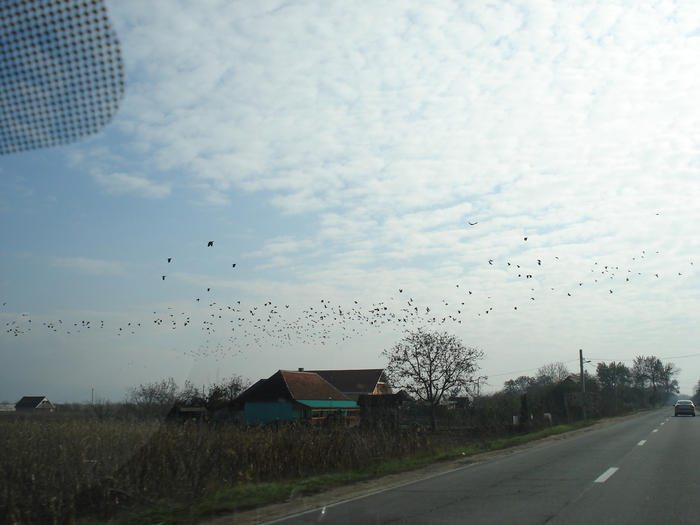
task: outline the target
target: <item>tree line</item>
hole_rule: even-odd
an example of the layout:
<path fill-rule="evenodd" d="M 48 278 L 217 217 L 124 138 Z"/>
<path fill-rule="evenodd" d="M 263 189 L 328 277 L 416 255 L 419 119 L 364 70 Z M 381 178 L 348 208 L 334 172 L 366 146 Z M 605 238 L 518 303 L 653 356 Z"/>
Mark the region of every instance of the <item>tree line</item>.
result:
<path fill-rule="evenodd" d="M 557 423 L 581 419 L 587 417 L 602 417 L 622 414 L 637 408 L 651 408 L 673 403 L 680 392 L 676 377 L 681 370 L 673 363 L 665 363 L 655 356 L 637 356 L 630 367 L 622 362 L 598 362 L 594 375 L 585 369 L 583 374 L 570 372 L 564 363 L 556 362 L 541 366 L 533 377 L 525 375 L 504 382 L 502 390 L 477 400 L 482 419 L 503 420 L 517 416 L 516 420 L 520 425 L 547 421 Z"/>
<path fill-rule="evenodd" d="M 681 370 L 673 363 L 665 363 L 655 356 L 637 356 L 630 367 L 621 362 L 597 362 L 595 374 L 585 370 L 583 376 L 571 372 L 564 363 L 554 362 L 541 366 L 533 376 L 524 375 L 504 382 L 502 389 L 490 395 L 481 395 L 481 387 L 488 378 L 479 374 L 480 368 L 478 362 L 484 358 L 483 350 L 466 346 L 456 337 L 447 333 L 419 329 L 409 332 L 392 348 L 380 353 L 388 362 L 386 370 L 393 392 L 404 391 L 416 404 L 426 407 L 432 429 L 437 427 L 438 413 L 444 414 L 447 407 L 458 405 L 469 412 L 468 424 L 487 428 L 515 423 L 521 425 L 536 421 L 558 423 L 588 417 L 600 417 L 619 414 L 641 407 L 654 407 L 670 403 L 679 392 L 677 376 Z M 118 413 L 140 419 L 163 417 L 175 405 L 204 407 L 212 412 L 229 404 L 250 386 L 250 382 L 237 374 L 205 389 L 197 387 L 187 380 L 182 388 L 171 378 L 130 388 L 123 404 L 100 400 L 90 407 L 100 420 Z M 700 404 L 700 380 L 693 397 Z"/>
<path fill-rule="evenodd" d="M 203 386 L 199 388 L 189 381 L 185 381 L 183 386 L 178 385 L 174 378 L 170 378 L 143 384 L 129 388 L 123 401 L 117 402 L 98 397 L 91 403 L 74 407 L 74 410 L 81 410 L 91 412 L 97 419 L 126 418 L 145 420 L 165 417 L 173 406 L 200 407 L 213 411 L 228 405 L 241 393 L 250 386 L 250 381 L 239 375 L 233 375 L 207 387 Z"/>
<path fill-rule="evenodd" d="M 658 358 L 654 356 L 639 356 L 634 360 L 631 368 L 619 362 L 603 363 L 598 363 L 596 376 L 600 392 L 609 400 L 619 400 L 636 406 L 651 407 L 667 404 L 671 397 L 680 393 L 676 377 L 681 370 L 673 363 L 664 363 Z"/>
<path fill-rule="evenodd" d="M 444 410 L 447 405 L 460 406 L 469 412 L 469 424 L 486 428 L 516 423 L 522 425 L 536 420 L 557 423 L 589 417 L 599 417 L 620 414 L 636 408 L 654 407 L 673 402 L 679 393 L 677 377 L 681 370 L 673 363 L 665 363 L 655 356 L 637 356 L 630 367 L 621 362 L 598 362 L 594 375 L 584 370 L 583 376 L 571 372 L 564 363 L 556 362 L 541 366 L 533 377 L 525 375 L 506 381 L 500 391 L 486 396 L 480 395 L 480 387 L 488 378 L 479 374 L 478 361 L 485 357 L 482 350 L 465 346 L 459 339 L 449 334 L 418 329 L 409 333 L 392 348 L 381 353 L 388 359 L 387 372 L 394 390 L 403 390 L 429 409 L 431 427 L 437 428 L 437 414 L 450 415 Z M 700 380 L 694 397 L 700 398 Z"/>

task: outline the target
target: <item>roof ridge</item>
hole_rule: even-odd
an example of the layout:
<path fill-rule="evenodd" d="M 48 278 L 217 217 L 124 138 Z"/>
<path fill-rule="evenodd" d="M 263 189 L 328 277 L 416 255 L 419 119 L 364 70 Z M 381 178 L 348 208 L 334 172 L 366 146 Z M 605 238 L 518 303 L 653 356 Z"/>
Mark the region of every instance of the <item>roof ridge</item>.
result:
<path fill-rule="evenodd" d="M 294 397 L 292 392 L 287 381 L 287 379 L 284 374 L 288 371 L 282 370 L 281 369 L 277 371 L 280 375 L 282 379 L 285 388 L 290 397 L 293 399 Z"/>

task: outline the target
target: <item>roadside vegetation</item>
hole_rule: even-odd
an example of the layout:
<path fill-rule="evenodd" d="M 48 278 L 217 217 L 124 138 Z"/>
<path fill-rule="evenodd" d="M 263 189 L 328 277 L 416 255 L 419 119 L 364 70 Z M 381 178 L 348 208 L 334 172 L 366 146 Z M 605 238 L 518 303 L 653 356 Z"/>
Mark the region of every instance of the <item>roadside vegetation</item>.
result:
<path fill-rule="evenodd" d="M 405 401 L 397 426 L 370 425 L 351 428 L 284 422 L 258 426 L 239 423 L 163 420 L 173 403 L 204 406 L 211 411 L 224 406 L 246 387 L 246 381 L 236 376 L 204 394 L 188 383 L 181 389 L 170 379 L 133 388 L 122 404 L 102 400 L 78 407 L 63 407 L 62 412 L 40 414 L 0 413 L 0 524 L 107 524 L 188 523 L 227 512 L 235 512 L 364 479 L 415 468 L 426 463 L 504 448 L 584 426 L 598 419 L 673 402 L 677 396 L 676 367 L 652 357 L 638 357 L 630 369 L 621 363 L 598 363 L 595 376 L 585 372 L 585 398 L 579 376 L 570 373 L 562 362 L 542 366 L 533 377 L 523 376 L 506 382 L 500 391 L 487 395 L 462 395 L 456 390 L 432 403 Z"/>
<path fill-rule="evenodd" d="M 293 480 L 365 469 L 388 461 L 433 453 L 435 447 L 426 433 L 403 430 L 395 432 L 285 424 L 261 426 L 158 423 L 154 421 L 106 421 L 66 418 L 64 414 L 42 414 L 34 417 L 0 417 L 0 523 L 73 523 L 80 519 L 106 520 L 120 514 L 141 513 L 158 509 L 176 518 L 184 508 L 197 512 L 223 498 L 230 502 L 231 493 L 242 497 L 234 506 L 252 505 L 260 499 L 277 498 Z"/>
<path fill-rule="evenodd" d="M 419 429 L 386 430 L 332 427 L 317 427 L 289 424 L 258 427 L 196 424 L 161 424 L 157 422 L 84 419 L 57 414 L 44 414 L 40 416 L 0 418 L 0 523 L 96 524 L 101 523 L 184 523 L 200 518 L 283 500 L 350 482 L 417 467 L 429 462 L 501 448 L 576 427 L 553 427 L 527 435 L 512 429 L 492 436 L 476 434 L 472 431 L 426 431 Z"/>

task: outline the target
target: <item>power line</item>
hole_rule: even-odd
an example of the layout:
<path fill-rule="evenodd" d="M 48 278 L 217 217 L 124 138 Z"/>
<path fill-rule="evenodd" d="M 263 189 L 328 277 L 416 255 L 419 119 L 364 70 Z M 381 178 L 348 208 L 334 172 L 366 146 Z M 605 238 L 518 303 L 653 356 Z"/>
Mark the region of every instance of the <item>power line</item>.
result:
<path fill-rule="evenodd" d="M 495 374 L 488 377 L 498 377 L 507 375 L 518 374 L 534 370 L 537 370 L 541 367 L 536 367 L 538 368 L 534 368 L 523 370 L 505 373 L 497 374 Z"/>
<path fill-rule="evenodd" d="M 542 366 L 538 367 L 524 370 L 516 371 L 505 373 L 490 375 L 489 378 L 496 377 L 498 377 L 508 375 L 518 374 L 535 370 L 539 370 Z M 570 363 L 576 361 L 578 361 L 578 359 L 572 359 L 572 360 L 561 362 L 565 364 Z"/>
<path fill-rule="evenodd" d="M 694 354 L 682 356 L 667 357 L 661 358 L 659 359 L 677 359 L 693 357 L 700 356 L 700 353 L 695 353 L 697 354 Z"/>
<path fill-rule="evenodd" d="M 490 375 L 489 378 L 499 377 L 529 372 L 535 370 L 539 370 L 542 366 L 538 367 L 504 373 Z M 597 368 L 591 361 L 600 361 L 604 362 L 611 359 L 609 358 L 611 357 L 603 358 L 590 357 L 585 360 L 584 364 L 589 365 L 593 369 Z M 681 356 L 663 357 L 657 358 L 661 360 L 676 359 L 688 358 L 700 356 L 700 353 Z M 633 362 L 635 359 L 613 359 L 614 362 Z M 571 359 L 573 360 L 563 361 L 564 364 L 578 361 L 578 359 Z"/>
<path fill-rule="evenodd" d="M 657 358 L 661 360 L 678 359 L 687 358 L 700 356 L 700 352 L 695 354 L 686 355 L 682 356 L 660 357 Z M 636 358 L 632 359 L 612 359 L 612 361 L 619 362 L 633 362 Z M 604 361 L 610 360 L 610 357 L 602 358 L 591 357 L 590 360 L 596 360 L 606 362 Z"/>

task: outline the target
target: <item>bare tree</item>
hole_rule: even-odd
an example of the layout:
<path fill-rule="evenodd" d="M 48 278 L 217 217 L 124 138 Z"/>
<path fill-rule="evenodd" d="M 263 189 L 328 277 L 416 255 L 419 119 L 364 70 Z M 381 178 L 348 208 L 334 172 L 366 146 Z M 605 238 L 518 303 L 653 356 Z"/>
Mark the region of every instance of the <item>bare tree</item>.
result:
<path fill-rule="evenodd" d="M 250 386 L 250 382 L 246 379 L 239 375 L 235 375 L 229 378 L 225 378 L 218 383 L 213 385 L 209 388 L 209 392 L 207 400 L 207 406 L 211 409 L 217 409 L 233 401 L 236 397 Z"/>
<path fill-rule="evenodd" d="M 671 363 L 664 365 L 661 360 L 654 356 L 639 356 L 634 359 L 632 370 L 632 376 L 635 385 L 643 402 L 655 406 L 660 402 L 664 402 L 669 395 L 678 392 L 678 382 L 673 378 L 681 371 L 675 364 Z M 647 390 L 652 391 L 647 399 L 645 394 Z M 661 396 L 664 399 L 660 399 L 659 392 L 661 390 Z"/>
<path fill-rule="evenodd" d="M 571 373 L 563 362 L 552 362 L 539 368 L 536 375 L 536 380 L 539 385 L 544 386 L 560 383 L 566 379 Z"/>
<path fill-rule="evenodd" d="M 666 403 L 671 395 L 679 394 L 680 392 L 678 381 L 674 378 L 682 371 L 673 363 L 668 363 L 663 366 L 660 382 L 660 388 L 663 398 L 659 401 L 662 403 Z"/>
<path fill-rule="evenodd" d="M 90 403 L 90 410 L 98 421 L 103 421 L 111 418 L 115 416 L 118 408 L 118 405 L 105 398 L 99 396 L 94 398 L 93 402 Z"/>
<path fill-rule="evenodd" d="M 432 428 L 436 428 L 436 409 L 447 396 L 456 389 L 468 392 L 482 377 L 475 377 L 480 368 L 476 362 L 484 357 L 483 351 L 473 348 L 465 347 L 459 339 L 446 333 L 432 332 L 419 329 L 410 333 L 390 350 L 384 350 L 381 355 L 388 358 L 387 373 L 394 389 L 402 389 L 429 405 Z"/>
<path fill-rule="evenodd" d="M 508 395 L 514 395 L 519 396 L 529 391 L 532 387 L 536 385 L 536 379 L 528 376 L 523 375 L 515 379 L 505 381 L 504 383 L 503 392 Z"/>
<path fill-rule="evenodd" d="M 177 400 L 179 393 L 179 388 L 174 379 L 171 377 L 166 380 L 139 385 L 139 387 L 129 389 L 126 402 L 132 409 L 137 417 L 141 419 L 147 419 L 155 417 L 164 417 Z"/>
<path fill-rule="evenodd" d="M 206 403 L 206 396 L 203 391 L 198 389 L 190 380 L 186 380 L 183 388 L 178 393 L 176 403 L 188 406 L 204 406 Z"/>
<path fill-rule="evenodd" d="M 125 408 L 139 419 L 147 419 L 157 417 L 164 417 L 174 405 L 194 406 L 205 407 L 211 410 L 217 409 L 233 400 L 250 385 L 249 381 L 241 376 L 236 375 L 224 379 L 219 383 L 210 386 L 206 394 L 203 386 L 200 391 L 190 380 L 185 381 L 184 387 L 180 388 L 172 377 L 158 382 L 147 383 L 129 389 L 125 401 Z"/>

